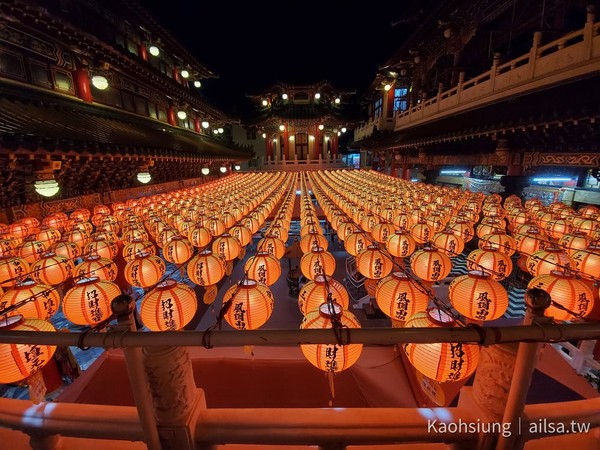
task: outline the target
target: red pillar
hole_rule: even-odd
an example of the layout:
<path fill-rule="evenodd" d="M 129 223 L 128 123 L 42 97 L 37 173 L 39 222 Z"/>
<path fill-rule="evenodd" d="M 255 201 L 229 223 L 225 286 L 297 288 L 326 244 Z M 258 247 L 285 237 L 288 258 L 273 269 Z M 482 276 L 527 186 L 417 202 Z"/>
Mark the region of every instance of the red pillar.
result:
<path fill-rule="evenodd" d="M 266 137 L 265 141 L 266 151 L 265 149 L 266 158 L 269 159 L 273 160 L 273 142 L 271 137 L 267 136 L 267 139 Z"/>
<path fill-rule="evenodd" d="M 167 119 L 169 124 L 176 127 L 177 123 L 175 110 L 173 106 L 169 106 L 167 110 Z"/>
<path fill-rule="evenodd" d="M 336 133 L 333 133 L 332 138 L 331 136 L 332 141 L 332 145 L 331 152 L 332 157 L 337 157 L 339 149 L 339 138 Z"/>
<path fill-rule="evenodd" d="M 392 117 L 394 113 L 394 108 L 395 88 L 395 84 L 393 84 L 391 89 L 387 92 L 387 117 Z"/>
<path fill-rule="evenodd" d="M 83 101 L 91 103 L 93 101 L 91 91 L 89 74 L 88 69 L 80 68 L 74 71 L 78 95 Z"/>
<path fill-rule="evenodd" d="M 392 155 L 390 169 L 390 176 L 395 177 L 397 177 L 397 167 L 395 155 Z"/>
<path fill-rule="evenodd" d="M 177 67 L 173 67 L 172 74 L 173 72 L 173 78 L 178 84 L 180 81 L 179 69 Z"/>
<path fill-rule="evenodd" d="M 402 176 L 401 174 L 402 179 L 407 180 L 409 179 L 409 171 L 408 166 L 405 160 L 403 160 L 402 163 Z"/>
<path fill-rule="evenodd" d="M 198 118 L 194 118 L 194 128 L 196 132 L 200 134 L 201 132 L 201 126 L 200 119 Z"/>
<path fill-rule="evenodd" d="M 138 51 L 139 55 L 144 61 L 148 61 L 148 55 L 146 47 L 144 44 L 140 44 L 139 46 L 138 44 Z"/>
<path fill-rule="evenodd" d="M 285 159 L 288 160 L 290 159 L 289 150 L 289 136 L 288 129 L 289 125 L 287 124 L 285 125 L 285 129 L 283 132 L 283 154 L 285 155 Z"/>
<path fill-rule="evenodd" d="M 322 137 L 317 125 L 315 125 L 315 132 L 314 136 L 315 136 L 313 148 L 313 152 L 311 154 L 310 159 L 315 159 L 315 160 L 319 158 L 320 150 L 320 140 Z"/>

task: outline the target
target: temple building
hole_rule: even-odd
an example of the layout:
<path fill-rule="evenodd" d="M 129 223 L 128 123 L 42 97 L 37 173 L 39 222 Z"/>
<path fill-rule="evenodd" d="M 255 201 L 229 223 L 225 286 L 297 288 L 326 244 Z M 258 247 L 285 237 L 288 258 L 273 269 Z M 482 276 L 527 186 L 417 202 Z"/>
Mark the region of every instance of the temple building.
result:
<path fill-rule="evenodd" d="M 220 73 L 182 43 L 140 0 L 7 0 L 0 3 L 0 311 L 0 449 L 358 449 L 597 450 L 600 446 L 600 27 L 597 2 L 578 0 L 426 0 L 406 6 L 406 17 L 391 21 L 405 33 L 394 52 L 379 64 L 365 90 L 341 88 L 316 69 L 312 82 L 279 81 L 240 97 L 250 108 L 233 112 L 205 92 Z"/>

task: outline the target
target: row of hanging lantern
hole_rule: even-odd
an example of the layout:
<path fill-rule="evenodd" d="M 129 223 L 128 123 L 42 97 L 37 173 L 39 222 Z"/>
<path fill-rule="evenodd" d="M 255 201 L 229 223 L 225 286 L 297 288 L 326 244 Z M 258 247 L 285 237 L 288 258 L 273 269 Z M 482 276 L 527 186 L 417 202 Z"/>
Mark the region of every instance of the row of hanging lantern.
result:
<path fill-rule="evenodd" d="M 165 252 L 171 242 L 188 242 L 182 234 L 189 229 L 177 228 L 178 233 L 160 234 L 171 225 L 177 225 L 172 208 L 179 212 L 188 207 L 188 219 L 199 221 L 194 224 L 204 226 L 202 215 L 206 211 L 215 225 L 210 231 L 220 232 L 219 224 L 228 211 L 209 207 L 197 214 L 199 205 L 212 205 L 206 198 L 226 198 L 233 202 L 239 192 L 249 200 L 236 202 L 233 208 L 240 218 L 284 183 L 284 175 L 252 174 L 242 183 L 231 176 L 231 187 L 222 182 L 181 192 L 160 195 L 155 203 L 147 200 L 141 202 L 151 210 L 139 210 L 135 200 L 125 204 L 113 204 L 115 216 L 110 216 L 110 209 L 102 204 L 94 208 L 94 216 L 87 210 L 76 210 L 68 217 L 62 213 L 56 213 L 42 225 L 30 218 L 19 221 L 18 225 L 7 230 L 2 226 L 2 241 L 11 240 L 11 247 L 4 246 L 3 260 L 0 264 L 0 285 L 10 288 L 6 293 L 1 291 L 0 311 L 14 305 L 21 305 L 4 317 L 4 327 L 17 330 L 55 330 L 47 320 L 56 312 L 61 301 L 59 289 L 72 279 L 76 281 L 62 299 L 62 307 L 66 318 L 76 324 L 96 325 L 110 316 L 110 301 L 122 292 L 115 282 L 116 267 L 111 259 L 117 256 L 114 250 L 117 243 L 123 245 L 123 258 L 128 260 L 125 270 L 126 278 L 142 287 L 157 286 L 145 295 L 141 308 L 142 319 L 149 329 L 156 330 L 181 328 L 192 318 L 196 310 L 196 295 L 190 287 L 169 278 L 162 281 L 164 261 L 157 256 L 146 266 L 128 265 L 153 253 L 154 243 L 147 241 L 139 248 L 126 250 L 128 244 L 139 244 L 138 239 L 151 239 L 161 246 L 161 252 L 169 262 L 184 263 L 191 255 L 179 246 Z M 15 345 L 0 347 L 0 382 L 9 383 L 23 379 L 33 374 L 51 358 L 55 346 Z M 11 253 L 13 240 L 23 237 L 12 233 L 16 231 L 26 237 L 27 230 L 34 230 L 38 224 L 47 235 L 52 235 L 56 240 L 52 245 L 60 242 L 69 253 L 51 257 L 44 252 L 29 266 L 27 261 Z M 80 244 L 88 245 L 87 240 L 96 226 L 83 221 L 93 216 L 96 224 L 100 223 L 98 215 L 115 218 L 107 221 L 114 226 L 107 237 L 107 230 L 96 228 L 96 233 L 105 233 L 106 245 L 95 244 L 82 250 Z M 282 195 L 282 190 L 264 203 L 267 216 Z M 73 262 L 82 256 L 86 257 L 82 264 L 87 264 L 89 272 Z M 74 240 L 61 243 L 60 234 L 63 230 Z M 49 232 L 50 223 L 56 225 L 55 231 Z M 204 247 L 209 245 L 211 238 L 202 242 Z M 210 193 L 203 192 L 210 188 L 215 189 Z M 195 241 L 199 248 L 200 238 Z M 170 208 L 161 208 L 168 203 Z M 164 309 L 157 314 L 157 308 Z M 83 251 L 92 253 L 86 256 Z"/>
<path fill-rule="evenodd" d="M 408 234 L 404 247 L 408 246 L 412 247 L 409 252 L 397 257 L 393 255 L 398 270 L 379 278 L 372 278 L 375 292 L 374 296 L 381 310 L 391 318 L 393 326 L 418 327 L 428 327 L 451 326 L 456 322 L 451 315 L 437 307 L 430 307 L 430 293 L 421 283 L 412 278 L 404 268 L 402 258 L 412 254 L 420 255 L 415 249 L 417 244 L 411 240 L 412 235 Z M 409 361 L 424 375 L 441 382 L 462 380 L 472 374 L 478 364 L 479 346 L 472 344 L 463 344 L 445 343 L 432 345 L 424 344 L 410 344 L 403 347 Z M 331 201 L 328 205 L 329 214 L 335 216 L 335 209 L 342 205 L 344 194 L 349 189 L 341 190 L 342 186 L 362 186 L 358 178 L 351 183 L 336 178 L 341 172 L 324 173 L 321 181 L 327 193 L 324 202 Z M 370 228 L 365 219 L 370 216 L 365 214 L 358 227 L 358 231 L 364 233 L 368 242 L 384 243 L 382 232 L 376 228 L 377 224 L 371 227 L 370 237 L 362 227 Z M 376 210 L 371 210 L 372 215 L 382 223 L 389 223 L 394 214 L 384 213 L 382 218 Z M 391 235 L 388 231 L 385 243 L 392 242 L 399 237 L 395 232 Z M 433 249 L 425 248 L 425 255 L 434 254 Z M 368 254 L 368 246 L 357 254 L 359 255 Z M 390 250 L 381 252 L 384 257 Z M 371 275 L 366 269 L 364 275 Z M 332 199 L 338 199 L 337 203 Z M 350 206 L 354 206 L 350 200 Z"/>
<path fill-rule="evenodd" d="M 300 245 L 303 255 L 301 259 L 301 270 L 304 276 L 309 280 L 301 289 L 298 296 L 298 305 L 304 317 L 299 328 L 306 329 L 361 328 L 360 323 L 353 313 L 349 311 L 349 296 L 343 284 L 333 278 L 336 266 L 336 260 L 332 253 L 328 251 L 328 241 L 321 226 L 304 177 L 301 177 L 300 211 L 301 238 Z M 304 355 L 311 364 L 331 375 L 347 369 L 357 362 L 362 352 L 363 344 L 304 344 L 300 346 Z"/>
<path fill-rule="evenodd" d="M 272 314 L 274 306 L 274 298 L 269 287 L 275 283 L 281 274 L 280 257 L 275 256 L 275 251 L 278 246 L 277 241 L 283 246 L 287 238 L 293 212 L 293 202 L 295 195 L 296 175 L 288 173 L 286 182 L 281 192 L 285 192 L 281 205 L 266 231 L 267 237 L 258 242 L 256 254 L 248 259 L 244 266 L 244 274 L 241 280 L 226 291 L 223 298 L 223 304 L 228 305 L 224 317 L 230 326 L 237 330 L 256 329 L 265 324 Z M 269 217 L 273 207 L 264 217 Z"/>

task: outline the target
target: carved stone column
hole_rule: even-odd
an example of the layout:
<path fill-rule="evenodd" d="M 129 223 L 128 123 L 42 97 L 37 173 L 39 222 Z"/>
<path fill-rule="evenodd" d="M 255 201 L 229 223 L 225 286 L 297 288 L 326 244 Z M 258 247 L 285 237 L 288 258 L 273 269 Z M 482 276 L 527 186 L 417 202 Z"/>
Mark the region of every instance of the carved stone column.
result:
<path fill-rule="evenodd" d="M 202 390 L 196 388 L 191 361 L 187 349 L 183 347 L 154 347 L 152 348 L 143 348 L 144 360 L 144 365 L 153 401 L 155 416 L 161 443 L 163 449 L 191 450 L 195 448 L 194 443 L 195 426 L 199 409 L 206 407 Z"/>

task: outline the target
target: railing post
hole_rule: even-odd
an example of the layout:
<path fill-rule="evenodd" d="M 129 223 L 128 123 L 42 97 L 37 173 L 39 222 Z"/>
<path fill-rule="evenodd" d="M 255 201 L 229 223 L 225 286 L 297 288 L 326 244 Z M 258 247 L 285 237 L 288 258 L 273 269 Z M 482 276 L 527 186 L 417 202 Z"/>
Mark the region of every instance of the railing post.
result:
<path fill-rule="evenodd" d="M 530 50 L 529 59 L 528 64 L 529 62 L 529 77 L 534 79 L 536 63 L 539 56 L 538 53 L 538 49 L 541 44 L 542 38 L 542 31 L 537 31 L 534 33 L 532 46 Z"/>
<path fill-rule="evenodd" d="M 514 372 L 512 377 L 502 424 L 510 424 L 511 433 L 500 434 L 496 450 L 519 450 L 523 448 L 525 442 L 523 435 L 519 434 L 522 417 L 527 395 L 531 382 L 541 344 L 536 342 L 520 342 Z M 530 325 L 536 322 L 551 320 L 551 318 L 544 318 L 544 311 L 551 305 L 551 298 L 546 292 L 540 289 L 531 289 L 525 292 L 525 300 L 527 311 L 522 325 Z"/>
<path fill-rule="evenodd" d="M 492 66 L 490 70 L 490 92 L 494 92 L 495 84 L 495 80 L 500 62 L 500 53 L 496 52 L 494 55 L 493 62 Z"/>
<path fill-rule="evenodd" d="M 594 5 L 588 5 L 586 10 L 587 14 L 586 18 L 586 22 L 583 29 L 583 42 L 585 55 L 586 59 L 591 59 L 593 52 L 593 31 L 595 16 L 595 10 Z"/>
<path fill-rule="evenodd" d="M 457 99 L 457 103 L 460 103 L 460 99 L 463 85 L 465 77 L 465 73 L 466 72 L 463 71 L 459 72 L 459 77 L 457 85 L 457 89 L 456 93 Z"/>
<path fill-rule="evenodd" d="M 437 107 L 436 111 L 439 112 L 441 99 L 443 88 L 443 83 L 439 82 L 441 83 L 438 83 L 438 88 L 437 95 L 436 99 Z"/>
<path fill-rule="evenodd" d="M 161 447 L 158 432 L 152 406 L 152 399 L 149 392 L 147 379 L 142 362 L 142 349 L 138 347 L 123 348 L 129 380 L 131 388 L 144 434 L 144 440 L 149 450 L 161 450 Z M 133 312 L 135 307 L 135 303 L 131 297 L 127 295 L 118 295 L 111 303 L 112 312 L 117 316 L 117 325 L 113 327 L 113 331 L 121 331 L 124 333 L 137 330 L 133 316 Z"/>

